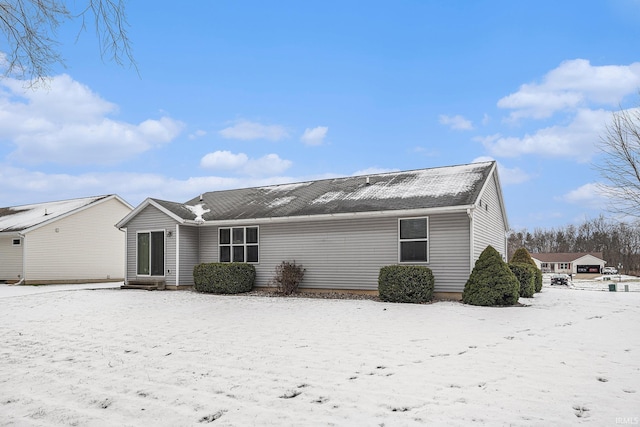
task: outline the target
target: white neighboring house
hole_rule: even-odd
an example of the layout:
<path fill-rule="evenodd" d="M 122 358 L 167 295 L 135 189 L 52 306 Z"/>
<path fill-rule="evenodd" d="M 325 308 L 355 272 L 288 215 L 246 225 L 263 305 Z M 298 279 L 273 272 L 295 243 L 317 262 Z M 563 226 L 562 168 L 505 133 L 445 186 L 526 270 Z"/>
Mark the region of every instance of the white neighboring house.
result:
<path fill-rule="evenodd" d="M 558 273 L 571 274 L 587 273 L 601 274 L 606 262 L 603 258 L 602 253 L 596 252 L 590 252 L 588 253 L 532 253 L 530 254 L 539 269 L 544 273 Z"/>
<path fill-rule="evenodd" d="M 132 206 L 115 194 L 76 199 L 0 208 L 0 282 L 27 284 L 80 283 L 87 282 L 118 281 L 123 280 L 125 261 L 125 234 L 113 226 L 122 218 L 131 212 Z"/>

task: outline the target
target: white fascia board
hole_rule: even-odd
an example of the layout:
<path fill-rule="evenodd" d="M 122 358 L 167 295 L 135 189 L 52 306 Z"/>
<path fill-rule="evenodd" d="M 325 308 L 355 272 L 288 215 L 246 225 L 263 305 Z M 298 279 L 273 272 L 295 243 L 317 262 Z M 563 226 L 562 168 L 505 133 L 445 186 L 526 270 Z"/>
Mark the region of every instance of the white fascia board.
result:
<path fill-rule="evenodd" d="M 410 217 L 431 215 L 436 214 L 455 213 L 460 212 L 464 213 L 475 208 L 475 205 L 463 205 L 463 206 L 432 208 L 426 208 L 402 210 L 391 210 L 367 212 L 360 212 L 310 215 L 264 218 L 251 218 L 227 220 L 211 220 L 200 223 L 190 220 L 184 221 L 185 225 L 210 226 L 226 226 L 238 224 L 251 224 L 288 223 L 295 222 L 318 221 L 359 218 L 399 217 Z"/>

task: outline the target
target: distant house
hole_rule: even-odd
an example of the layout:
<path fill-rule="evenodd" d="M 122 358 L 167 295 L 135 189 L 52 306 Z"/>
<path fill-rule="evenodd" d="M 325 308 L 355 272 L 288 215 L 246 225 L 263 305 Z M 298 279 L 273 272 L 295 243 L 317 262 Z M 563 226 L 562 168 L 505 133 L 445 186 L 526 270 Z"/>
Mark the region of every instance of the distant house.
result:
<path fill-rule="evenodd" d="M 306 268 L 302 288 L 343 290 L 376 293 L 380 267 L 394 264 L 423 265 L 433 269 L 436 293 L 461 293 L 477 258 L 487 245 L 491 245 L 505 257 L 508 225 L 495 161 L 473 164 L 251 188 L 209 192 L 184 203 L 178 203 L 148 198 L 118 223 L 117 227 L 126 231 L 127 249 L 126 285 L 131 286 L 153 284 L 174 288 L 193 285 L 193 267 L 202 262 L 245 262 L 254 264 L 257 272 L 256 286 L 266 286 L 280 262 L 294 260 Z"/>
<path fill-rule="evenodd" d="M 101 196 L 0 208 L 0 281 L 13 283 L 32 284 L 73 283 L 118 280 L 122 280 L 124 275 L 124 252 L 125 238 L 124 233 L 114 227 L 115 223 L 133 210 L 132 206 L 116 195 Z"/>
<path fill-rule="evenodd" d="M 588 273 L 601 273 L 606 263 L 603 258 L 602 253 L 594 252 L 588 253 L 532 253 L 530 254 L 537 266 L 541 269 L 543 273 L 563 273 L 567 274 Z"/>

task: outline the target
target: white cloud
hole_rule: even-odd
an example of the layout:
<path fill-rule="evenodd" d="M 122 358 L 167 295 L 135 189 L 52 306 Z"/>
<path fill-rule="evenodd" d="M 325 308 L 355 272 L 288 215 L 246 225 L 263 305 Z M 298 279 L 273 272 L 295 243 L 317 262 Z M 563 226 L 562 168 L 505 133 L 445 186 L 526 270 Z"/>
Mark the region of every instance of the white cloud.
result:
<path fill-rule="evenodd" d="M 203 137 L 207 135 L 207 132 L 203 130 L 196 130 L 196 131 L 190 134 L 189 134 L 188 138 L 192 140 L 197 139 Z"/>
<path fill-rule="evenodd" d="M 618 105 L 626 95 L 635 93 L 640 85 L 640 62 L 624 65 L 592 66 L 588 60 L 580 59 L 564 61 L 555 69 L 545 75 L 541 83 L 523 84 L 518 91 L 498 100 L 498 107 L 514 110 L 511 114 L 511 119 L 530 118 L 540 119 L 549 117 L 559 111 L 567 111 L 583 107 L 590 103 L 613 106 Z"/>
<path fill-rule="evenodd" d="M 587 183 L 565 194 L 558 199 L 570 203 L 596 209 L 604 209 L 611 200 L 603 190 L 602 185 L 597 183 Z"/>
<path fill-rule="evenodd" d="M 554 126 L 541 129 L 532 134 L 527 134 L 522 137 L 504 137 L 499 134 L 474 139 L 483 143 L 492 155 L 499 157 L 514 157 L 531 154 L 559 158 L 564 158 L 569 161 L 588 162 L 593 155 L 598 152 L 597 144 L 607 122 L 611 117 L 611 112 L 603 110 L 596 110 L 580 109 L 568 126 Z"/>
<path fill-rule="evenodd" d="M 219 133 L 222 137 L 227 139 L 248 140 L 265 139 L 273 141 L 277 141 L 288 137 L 289 135 L 287 131 L 283 126 L 277 125 L 265 125 L 258 123 L 245 120 L 240 120 L 232 126 L 220 130 Z"/>
<path fill-rule="evenodd" d="M 276 154 L 269 154 L 258 159 L 250 159 L 244 167 L 243 172 L 250 176 L 270 176 L 280 174 L 289 168 L 292 164 L 292 162 L 288 160 L 282 159 Z"/>
<path fill-rule="evenodd" d="M 305 129 L 304 133 L 300 139 L 304 144 L 312 146 L 322 145 L 328 131 L 328 127 L 319 126 L 312 129 L 310 128 Z"/>
<path fill-rule="evenodd" d="M 228 151 L 217 151 L 203 156 L 200 163 L 202 167 L 217 170 L 228 170 L 253 177 L 258 176 L 267 176 L 280 174 L 289 168 L 293 163 L 288 160 L 282 159 L 276 154 L 269 154 L 257 159 L 249 158 L 246 154 L 242 153 L 235 154 Z"/>
<path fill-rule="evenodd" d="M 439 122 L 444 125 L 448 126 L 452 129 L 457 130 L 473 130 L 474 128 L 472 122 L 466 119 L 460 115 L 451 116 L 443 115 L 439 115 Z"/>
<path fill-rule="evenodd" d="M 206 168 L 215 169 L 230 170 L 237 169 L 245 165 L 249 160 L 247 155 L 243 153 L 234 154 L 229 151 L 214 151 L 216 152 L 209 153 L 202 158 L 200 163 L 202 167 Z"/>
<path fill-rule="evenodd" d="M 511 168 L 506 167 L 503 163 L 497 161 L 498 173 L 500 180 L 501 184 L 508 185 L 519 184 L 530 180 L 532 176 L 521 169 L 517 167 Z M 494 158 L 487 156 L 482 156 L 473 160 L 472 163 L 478 163 L 496 160 Z"/>
<path fill-rule="evenodd" d="M 130 158 L 143 152 L 168 143 L 180 134 L 183 124 L 165 116 L 158 120 L 148 119 L 136 125 L 111 119 L 105 116 L 116 111 L 117 107 L 91 91 L 88 87 L 77 82 L 66 75 L 52 77 L 47 89 L 24 89 L 23 82 L 13 79 L 0 79 L 0 141 L 7 141 L 15 148 L 8 156 L 13 161 L 34 164 L 44 163 L 75 164 L 113 164 Z"/>

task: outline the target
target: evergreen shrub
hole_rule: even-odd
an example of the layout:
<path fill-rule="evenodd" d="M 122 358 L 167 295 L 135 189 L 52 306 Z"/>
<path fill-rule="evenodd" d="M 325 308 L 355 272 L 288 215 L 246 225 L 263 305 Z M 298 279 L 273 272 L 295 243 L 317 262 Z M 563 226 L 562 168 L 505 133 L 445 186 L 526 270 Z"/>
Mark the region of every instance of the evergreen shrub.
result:
<path fill-rule="evenodd" d="M 524 263 L 532 265 L 536 268 L 535 279 L 535 292 L 537 293 L 542 290 L 542 272 L 537 266 L 535 262 L 530 255 L 526 248 L 523 247 L 516 250 L 512 256 L 510 263 Z"/>
<path fill-rule="evenodd" d="M 423 266 L 395 265 L 381 267 L 379 274 L 378 285 L 379 296 L 382 301 L 390 302 L 413 303 L 424 303 L 432 300 L 434 289 L 434 277 L 431 269 Z"/>
<path fill-rule="evenodd" d="M 203 263 L 195 266 L 193 271 L 195 290 L 199 292 L 221 294 L 233 294 L 247 292 L 251 291 L 254 285 L 256 275 L 255 268 L 252 264 L 240 263 Z"/>
<path fill-rule="evenodd" d="M 520 297 L 530 298 L 534 296 L 535 290 L 537 268 L 525 263 L 516 263 L 512 262 L 508 264 L 510 269 L 518 279 L 520 286 Z"/>
<path fill-rule="evenodd" d="M 467 282 L 466 282 L 463 294 L 463 302 L 467 304 L 485 306 L 508 306 L 516 304 L 518 300 L 520 291 L 520 286 L 518 280 L 508 266 L 502 259 L 501 255 L 491 246 L 487 246 L 478 259 Z"/>

